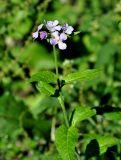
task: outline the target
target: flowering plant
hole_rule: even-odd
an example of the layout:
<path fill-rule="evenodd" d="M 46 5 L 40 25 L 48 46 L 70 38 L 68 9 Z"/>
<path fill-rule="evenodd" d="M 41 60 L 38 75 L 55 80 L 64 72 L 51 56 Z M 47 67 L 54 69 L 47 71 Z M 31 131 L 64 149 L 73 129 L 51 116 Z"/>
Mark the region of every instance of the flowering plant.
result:
<path fill-rule="evenodd" d="M 37 31 L 31 34 L 34 39 L 40 38 L 42 40 L 48 40 L 49 43 L 53 46 L 53 50 L 55 63 L 56 75 L 52 72 L 48 71 L 42 71 L 34 75 L 30 78 L 30 82 L 34 82 L 32 81 L 38 82 L 37 87 L 41 93 L 43 93 L 49 96 L 56 97 L 58 100 L 60 104 L 62 109 L 65 122 L 65 125 L 62 125 L 57 129 L 56 136 L 53 127 L 55 128 L 56 124 L 54 119 L 52 122 L 51 140 L 54 141 L 60 154 L 63 160 L 72 159 L 74 160 L 79 159 L 78 147 L 75 152 L 75 148 L 76 142 L 78 138 L 78 131 L 76 127 L 79 121 L 86 119 L 96 114 L 95 109 L 91 109 L 88 107 L 78 107 L 74 110 L 69 119 L 64 101 L 63 93 L 62 89 L 64 85 L 72 83 L 77 80 L 87 80 L 92 79 L 96 76 L 98 75 L 99 71 L 98 69 L 87 69 L 82 72 L 83 71 L 78 71 L 73 73 L 69 73 L 67 76 L 63 77 L 60 78 L 58 68 L 58 62 L 56 50 L 55 46 L 57 45 L 60 50 L 64 50 L 67 48 L 67 44 L 65 42 L 69 36 L 73 33 L 74 29 L 71 25 L 70 27 L 66 22 L 62 25 L 59 24 L 58 20 L 50 21 L 48 21 L 44 20 L 44 23 L 39 25 Z M 65 150 L 63 150 L 63 146 L 65 143 Z M 75 32 L 74 35 L 79 33 L 81 32 Z M 71 144 L 70 148 L 68 148 L 69 146 L 67 145 Z M 70 139 L 66 139 L 67 136 Z M 65 137 L 63 140 L 63 136 Z M 69 153 L 72 152 L 71 154 Z"/>

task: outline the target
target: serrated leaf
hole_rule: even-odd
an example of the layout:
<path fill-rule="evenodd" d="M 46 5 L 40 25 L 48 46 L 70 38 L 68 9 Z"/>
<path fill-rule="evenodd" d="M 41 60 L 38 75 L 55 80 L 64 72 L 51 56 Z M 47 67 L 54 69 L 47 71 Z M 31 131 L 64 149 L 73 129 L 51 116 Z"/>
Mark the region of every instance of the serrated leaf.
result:
<path fill-rule="evenodd" d="M 92 109 L 88 107 L 77 107 L 74 113 L 72 121 L 72 126 L 74 126 L 80 122 L 81 121 L 87 119 L 96 114 L 96 113 L 95 109 Z"/>
<path fill-rule="evenodd" d="M 35 82 L 42 81 L 48 83 L 52 83 L 57 81 L 57 77 L 53 72 L 49 71 L 41 71 L 41 72 L 34 74 L 29 80 L 29 82 Z"/>
<path fill-rule="evenodd" d="M 68 129 L 63 125 L 61 126 L 57 129 L 55 143 L 57 147 L 57 149 L 63 160 L 76 160 L 77 158 L 76 159 L 75 147 L 78 137 L 78 132 L 76 128 L 75 127 L 71 127 Z"/>
<path fill-rule="evenodd" d="M 121 120 L 121 112 L 119 110 L 118 112 L 104 113 L 103 116 L 108 120 L 113 120 L 111 121 L 116 120 Z"/>
<path fill-rule="evenodd" d="M 89 134 L 85 135 L 85 137 L 88 142 L 94 139 L 96 139 L 99 145 L 100 155 L 104 153 L 105 153 L 108 148 L 109 147 L 110 147 L 119 143 L 120 143 L 119 139 L 116 138 L 111 136 L 103 136 L 95 134 Z"/>
<path fill-rule="evenodd" d="M 70 83 L 77 80 L 81 80 L 82 81 L 87 80 L 91 80 L 98 76 L 100 73 L 100 69 L 88 69 L 84 71 L 80 71 L 73 73 L 68 74 L 65 78 L 64 76 L 65 83 Z"/>
<path fill-rule="evenodd" d="M 37 88 L 41 93 L 48 95 L 54 95 L 55 91 L 55 88 L 54 88 L 49 84 L 45 82 L 40 81 L 39 83 L 38 81 Z"/>

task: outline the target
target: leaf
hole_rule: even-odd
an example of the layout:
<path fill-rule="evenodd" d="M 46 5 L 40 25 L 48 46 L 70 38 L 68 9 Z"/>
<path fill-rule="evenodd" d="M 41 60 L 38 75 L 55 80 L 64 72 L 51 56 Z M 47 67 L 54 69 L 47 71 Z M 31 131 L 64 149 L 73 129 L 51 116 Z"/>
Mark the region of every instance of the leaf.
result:
<path fill-rule="evenodd" d="M 41 93 L 48 95 L 54 95 L 55 91 L 55 88 L 54 88 L 49 84 L 45 82 L 40 81 L 39 83 L 38 81 L 37 88 Z"/>
<path fill-rule="evenodd" d="M 53 72 L 49 71 L 41 71 L 41 72 L 34 74 L 29 80 L 29 82 L 32 82 L 41 81 L 49 83 L 56 82 L 57 81 L 57 77 Z"/>
<path fill-rule="evenodd" d="M 104 113 L 103 116 L 108 120 L 113 120 L 111 121 L 117 120 L 118 121 L 119 120 L 120 122 L 121 118 L 121 112 L 119 110 L 118 112 Z"/>
<path fill-rule="evenodd" d="M 88 80 L 92 80 L 93 79 L 100 74 L 100 69 L 88 69 L 84 71 L 81 71 L 73 73 L 68 74 L 64 79 L 65 81 L 65 83 L 70 83 L 77 80 L 82 80 L 80 81 Z"/>
<path fill-rule="evenodd" d="M 76 31 L 78 32 L 74 32 L 74 36 L 80 34 L 82 32 L 80 31 Z"/>
<path fill-rule="evenodd" d="M 85 135 L 85 137 L 89 144 L 89 140 L 90 141 L 94 139 L 96 139 L 99 145 L 100 153 L 100 155 L 104 153 L 105 153 L 109 146 L 110 147 L 111 147 L 119 143 L 121 143 L 119 140 L 119 139 L 116 138 L 111 136 L 103 136 L 95 134 L 89 134 Z"/>
<path fill-rule="evenodd" d="M 77 107 L 74 113 L 72 121 L 72 126 L 74 126 L 80 122 L 81 121 L 87 119 L 92 116 L 96 114 L 96 113 L 95 109 L 92 109 L 88 107 Z"/>
<path fill-rule="evenodd" d="M 59 104 L 58 100 L 54 97 L 48 97 L 45 95 L 42 96 L 38 95 L 37 98 L 38 99 L 36 103 L 36 96 L 33 97 L 29 102 L 30 109 L 32 114 L 33 114 L 34 117 L 36 117 L 46 110 L 46 109 L 50 108 L 50 104 L 51 104 L 51 108 L 53 109 L 59 106 Z"/>
<path fill-rule="evenodd" d="M 55 143 L 57 147 L 57 149 L 63 160 L 76 160 L 75 146 L 78 138 L 78 132 L 76 128 L 75 127 L 71 127 L 68 129 L 63 125 L 61 126 L 57 129 Z"/>

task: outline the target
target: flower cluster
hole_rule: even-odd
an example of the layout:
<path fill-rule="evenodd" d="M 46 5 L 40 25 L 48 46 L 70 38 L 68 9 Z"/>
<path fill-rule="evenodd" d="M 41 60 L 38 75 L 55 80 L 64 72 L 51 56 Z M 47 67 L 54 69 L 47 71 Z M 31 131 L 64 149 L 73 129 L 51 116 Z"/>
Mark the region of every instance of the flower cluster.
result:
<path fill-rule="evenodd" d="M 72 33 L 74 29 L 71 25 L 70 27 L 67 23 L 65 23 L 62 25 L 59 24 L 58 20 L 50 21 L 48 21 L 44 20 L 44 23 L 39 25 L 37 31 L 33 33 L 32 32 L 32 36 L 34 39 L 41 38 L 39 39 L 43 40 L 48 38 L 51 45 L 58 45 L 59 49 L 63 50 L 67 48 L 67 46 L 65 42 L 63 41 L 67 40 L 67 36 L 71 34 L 72 34 Z M 44 28 L 46 29 L 43 29 Z"/>

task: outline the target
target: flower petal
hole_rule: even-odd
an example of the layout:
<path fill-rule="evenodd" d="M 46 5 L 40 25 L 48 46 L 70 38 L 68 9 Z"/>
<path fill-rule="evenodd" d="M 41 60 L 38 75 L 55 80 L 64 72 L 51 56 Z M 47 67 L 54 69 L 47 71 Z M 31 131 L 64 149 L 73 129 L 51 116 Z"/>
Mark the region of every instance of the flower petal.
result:
<path fill-rule="evenodd" d="M 55 30 L 55 28 L 53 27 L 47 27 L 47 28 L 50 32 L 54 32 Z"/>
<path fill-rule="evenodd" d="M 38 27 L 38 31 L 42 29 L 43 25 L 44 24 L 40 24 Z"/>
<path fill-rule="evenodd" d="M 47 21 L 47 27 L 50 27 L 48 28 L 53 27 L 53 21 Z"/>
<path fill-rule="evenodd" d="M 63 27 L 62 27 L 64 31 L 68 28 L 68 24 L 66 23 L 64 23 Z"/>
<path fill-rule="evenodd" d="M 57 24 L 59 23 L 58 20 L 54 20 L 53 22 L 53 26 L 59 25 Z"/>
<path fill-rule="evenodd" d="M 60 35 L 60 39 L 61 41 L 65 41 L 67 39 L 67 35 L 65 33 L 61 33 Z"/>
<path fill-rule="evenodd" d="M 32 36 L 34 39 L 38 38 L 38 31 L 37 31 L 33 33 L 32 32 Z"/>
<path fill-rule="evenodd" d="M 47 37 L 47 32 L 46 31 L 42 31 L 41 30 L 40 35 L 41 40 L 48 38 Z"/>
<path fill-rule="evenodd" d="M 51 45 L 55 45 L 59 42 L 54 38 L 50 38 L 50 43 Z"/>
<path fill-rule="evenodd" d="M 58 25 L 54 27 L 55 30 L 60 31 L 62 27 L 60 26 L 62 25 Z"/>
<path fill-rule="evenodd" d="M 67 48 L 67 45 L 61 41 L 59 41 L 58 44 L 59 49 L 64 50 Z"/>
<path fill-rule="evenodd" d="M 59 33 L 60 32 L 56 31 L 51 34 L 52 36 L 53 37 L 59 39 Z"/>
<path fill-rule="evenodd" d="M 64 32 L 67 34 L 71 34 L 73 32 L 74 28 L 72 26 L 68 26 L 67 30 Z"/>

